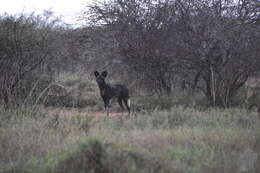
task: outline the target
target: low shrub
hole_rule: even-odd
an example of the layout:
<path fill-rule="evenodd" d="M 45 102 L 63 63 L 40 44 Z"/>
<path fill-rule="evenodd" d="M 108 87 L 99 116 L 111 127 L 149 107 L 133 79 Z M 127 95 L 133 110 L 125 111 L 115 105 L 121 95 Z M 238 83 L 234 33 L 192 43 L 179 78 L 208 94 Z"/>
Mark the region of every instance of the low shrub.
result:
<path fill-rule="evenodd" d="M 198 93 L 194 94 L 191 94 L 187 92 L 181 92 L 176 91 L 170 95 L 158 96 L 133 96 L 132 100 L 133 98 L 134 109 L 139 112 L 150 112 L 156 110 L 171 110 L 172 107 L 178 106 L 189 107 L 198 108 L 202 108 L 206 109 L 207 105 L 206 101 L 202 94 Z"/>
<path fill-rule="evenodd" d="M 59 160 L 57 164 L 51 172 L 56 173 L 84 172 L 103 173 L 111 173 L 116 172 L 121 173 L 127 172 L 131 173 L 138 172 L 147 172 L 151 173 L 156 172 L 160 173 L 161 172 L 172 172 L 166 168 L 169 168 L 159 159 L 161 158 L 156 158 L 151 155 L 142 154 L 137 152 L 125 149 L 119 148 L 112 144 L 106 144 L 95 138 L 91 138 L 85 144 L 81 144 L 77 151 L 73 153 L 67 154 L 60 156 Z"/>
<path fill-rule="evenodd" d="M 68 95 L 63 96 L 55 95 L 50 95 L 45 97 L 43 102 L 45 106 L 62 107 L 69 107 L 84 108 L 89 106 L 90 107 L 95 106 L 97 104 L 96 100 L 92 99 L 93 98 L 86 99 L 79 97 L 72 96 Z"/>

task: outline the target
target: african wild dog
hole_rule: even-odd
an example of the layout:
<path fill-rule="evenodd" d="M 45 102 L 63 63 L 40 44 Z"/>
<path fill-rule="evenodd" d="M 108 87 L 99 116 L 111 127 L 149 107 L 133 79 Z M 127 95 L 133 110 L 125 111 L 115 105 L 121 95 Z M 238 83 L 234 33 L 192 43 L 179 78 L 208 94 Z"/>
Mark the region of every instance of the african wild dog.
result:
<path fill-rule="evenodd" d="M 126 107 L 128 111 L 128 117 L 130 114 L 130 99 L 129 92 L 128 88 L 124 85 L 119 84 L 111 85 L 107 83 L 106 83 L 105 79 L 107 76 L 107 71 L 103 71 L 101 74 L 97 71 L 95 71 L 94 74 L 98 85 L 100 90 L 100 94 L 104 102 L 105 109 L 107 112 L 107 116 L 109 116 L 109 103 L 112 98 L 116 97 L 118 100 L 118 102 L 123 112 L 124 109 L 123 102 Z"/>

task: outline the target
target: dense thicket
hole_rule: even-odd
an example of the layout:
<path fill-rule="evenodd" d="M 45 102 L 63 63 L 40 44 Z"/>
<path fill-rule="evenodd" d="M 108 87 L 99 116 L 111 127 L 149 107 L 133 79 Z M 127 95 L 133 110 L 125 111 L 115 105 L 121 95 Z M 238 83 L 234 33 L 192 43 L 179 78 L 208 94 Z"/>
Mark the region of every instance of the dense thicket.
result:
<path fill-rule="evenodd" d="M 190 86 L 194 89 L 198 89 L 204 93 L 208 101 L 209 105 L 214 105 L 227 107 L 233 104 L 233 99 L 237 92 L 245 83 L 247 79 L 259 73 L 260 69 L 260 2 L 255 0 L 235 0 L 231 1 L 223 0 L 186 0 L 182 1 L 176 0 L 130 0 L 110 0 L 92 5 L 86 10 L 85 15 L 87 21 L 98 31 L 91 37 L 102 39 L 101 35 L 110 36 L 111 43 L 105 46 L 115 49 L 115 57 L 123 64 L 127 66 L 128 71 L 135 72 L 137 79 L 141 79 L 147 88 L 151 91 L 155 91 L 157 94 L 170 93 L 175 80 L 177 78 L 185 79 Z"/>
<path fill-rule="evenodd" d="M 0 16 L 0 98 L 1 104 L 8 105 L 20 105 L 21 103 L 35 101 L 36 97 L 52 82 L 51 76 L 55 70 L 51 66 L 54 62 L 58 60 L 58 55 L 62 45 L 61 42 L 62 31 L 58 20 L 52 16 L 51 12 L 46 12 L 42 15 L 33 15 L 35 14 L 28 15 L 22 14 L 14 16 L 8 15 L 4 15 Z"/>
<path fill-rule="evenodd" d="M 64 71 L 82 71 L 90 74 L 97 69 L 108 69 L 112 76 L 124 76 L 130 86 L 142 87 L 149 93 L 158 95 L 171 94 L 175 86 L 179 86 L 183 80 L 193 91 L 201 91 L 205 96 L 209 105 L 216 106 L 228 107 L 234 104 L 233 100 L 239 89 L 243 87 L 248 78 L 258 75 L 260 71 L 260 2 L 256 0 L 158 0 L 110 0 L 91 4 L 84 12 L 84 18 L 87 24 L 85 27 L 73 29 L 66 27 L 49 12 L 39 15 L 20 15 L 14 16 L 4 15 L 0 16 L 0 102 L 6 105 L 17 105 L 27 102 L 34 102 L 49 85 L 52 81 L 52 75 Z"/>

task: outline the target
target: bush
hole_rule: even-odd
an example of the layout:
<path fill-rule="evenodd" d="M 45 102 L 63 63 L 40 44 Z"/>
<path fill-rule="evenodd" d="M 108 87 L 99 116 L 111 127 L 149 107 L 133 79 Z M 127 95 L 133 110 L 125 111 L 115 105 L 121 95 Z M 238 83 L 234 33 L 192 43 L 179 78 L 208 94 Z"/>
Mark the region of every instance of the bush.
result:
<path fill-rule="evenodd" d="M 21 14 L 18 16 L 4 15 L 0 15 L 0 49 L 1 47 L 0 55 L 1 59 L 0 80 L 0 102 L 12 107 L 23 104 L 25 100 L 29 103 L 34 103 L 35 99 L 35 95 L 37 95 L 50 84 L 50 78 L 43 76 L 43 74 L 48 76 L 52 74 L 50 68 L 47 64 L 53 60 L 54 54 L 56 54 L 62 44 L 58 44 L 60 37 L 60 33 L 57 32 L 57 28 L 59 24 L 59 20 L 55 19 L 50 13 L 46 12 L 42 16 L 33 14 L 29 15 Z"/>
<path fill-rule="evenodd" d="M 145 111 L 151 112 L 155 110 L 172 110 L 170 109 L 176 106 L 180 106 L 198 108 L 206 108 L 207 106 L 205 99 L 202 95 L 198 93 L 193 95 L 189 93 L 178 92 L 178 90 L 175 91 L 175 92 L 170 95 L 166 95 L 158 97 L 159 96 L 145 96 L 133 97 L 134 101 L 134 109 L 139 112 L 142 111 L 147 112 Z"/>
<path fill-rule="evenodd" d="M 104 173 L 108 172 L 108 169 L 106 164 L 105 166 L 106 156 L 106 152 L 104 147 L 99 140 L 94 139 L 87 141 L 89 142 L 85 144 L 81 144 L 81 145 L 78 150 L 74 153 L 64 155 L 60 157 L 60 161 L 56 167 L 53 172 L 61 173 L 82 172 L 91 172 L 100 173 L 104 172 Z"/>
<path fill-rule="evenodd" d="M 169 110 L 175 103 L 173 98 L 171 97 L 166 97 L 148 96 L 141 96 L 143 97 L 139 97 L 134 100 L 134 109 L 137 111 L 147 111 L 162 110 Z"/>
<path fill-rule="evenodd" d="M 95 100 L 91 99 L 85 99 L 78 97 L 68 95 L 62 96 L 52 95 L 50 95 L 45 98 L 43 103 L 44 103 L 45 106 L 63 107 L 69 107 L 84 108 L 89 106 L 91 107 L 97 104 L 97 102 Z"/>
<path fill-rule="evenodd" d="M 162 164 L 164 163 L 159 160 L 161 159 L 147 155 L 135 152 L 130 150 L 126 150 L 119 148 L 112 144 L 105 144 L 97 139 L 93 138 L 88 140 L 86 144 L 81 144 L 79 148 L 76 152 L 64 155 L 60 157 L 58 163 L 55 167 L 53 171 L 54 173 L 86 172 L 100 173 L 125 172 L 150 172 L 172 172 L 169 170 L 167 170 L 167 166 Z"/>

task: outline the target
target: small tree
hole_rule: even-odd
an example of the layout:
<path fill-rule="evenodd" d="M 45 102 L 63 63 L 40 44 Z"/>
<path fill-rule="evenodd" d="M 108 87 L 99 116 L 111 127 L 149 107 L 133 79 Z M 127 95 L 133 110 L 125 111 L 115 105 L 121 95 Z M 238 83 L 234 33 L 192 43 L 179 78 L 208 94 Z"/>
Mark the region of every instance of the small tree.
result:
<path fill-rule="evenodd" d="M 38 15 L 26 15 L 22 14 L 18 16 L 13 16 L 5 15 L 0 17 L 0 99 L 6 105 L 16 105 L 22 102 L 26 98 L 33 86 L 37 84 L 37 81 L 42 74 L 48 74 L 48 63 L 54 57 L 55 53 L 58 49 L 58 45 L 56 44 L 58 20 L 52 18 L 51 13 L 45 12 L 44 16 Z"/>
<path fill-rule="evenodd" d="M 256 9 L 250 7 L 252 4 L 247 1 L 228 1 L 221 0 L 217 1 L 195 1 L 192 3 L 180 3 L 178 7 L 180 12 L 179 29 L 180 36 L 179 49 L 183 51 L 183 56 L 180 60 L 185 67 L 185 69 L 189 69 L 188 74 L 190 70 L 194 72 L 194 81 L 193 86 L 199 88 L 206 96 L 210 106 L 222 106 L 227 107 L 232 105 L 233 98 L 237 92 L 245 83 L 249 77 L 260 71 L 259 65 L 260 65 L 259 49 L 257 48 L 260 43 L 259 34 L 259 23 L 255 22 L 256 18 L 255 17 Z"/>
<path fill-rule="evenodd" d="M 88 15 L 88 20 L 95 28 L 99 27 L 106 28 L 110 33 L 116 39 L 117 43 L 116 45 L 122 61 L 127 65 L 130 71 L 134 71 L 141 80 L 145 82 L 142 83 L 148 88 L 151 89 L 160 95 L 166 92 L 170 94 L 171 90 L 172 81 L 174 74 L 174 68 L 175 62 L 173 58 L 173 54 L 172 47 L 169 46 L 174 40 L 172 33 L 172 24 L 174 20 L 174 12 L 172 6 L 166 1 L 145 1 L 139 0 L 135 1 L 117 0 L 101 3 L 89 7 Z"/>

